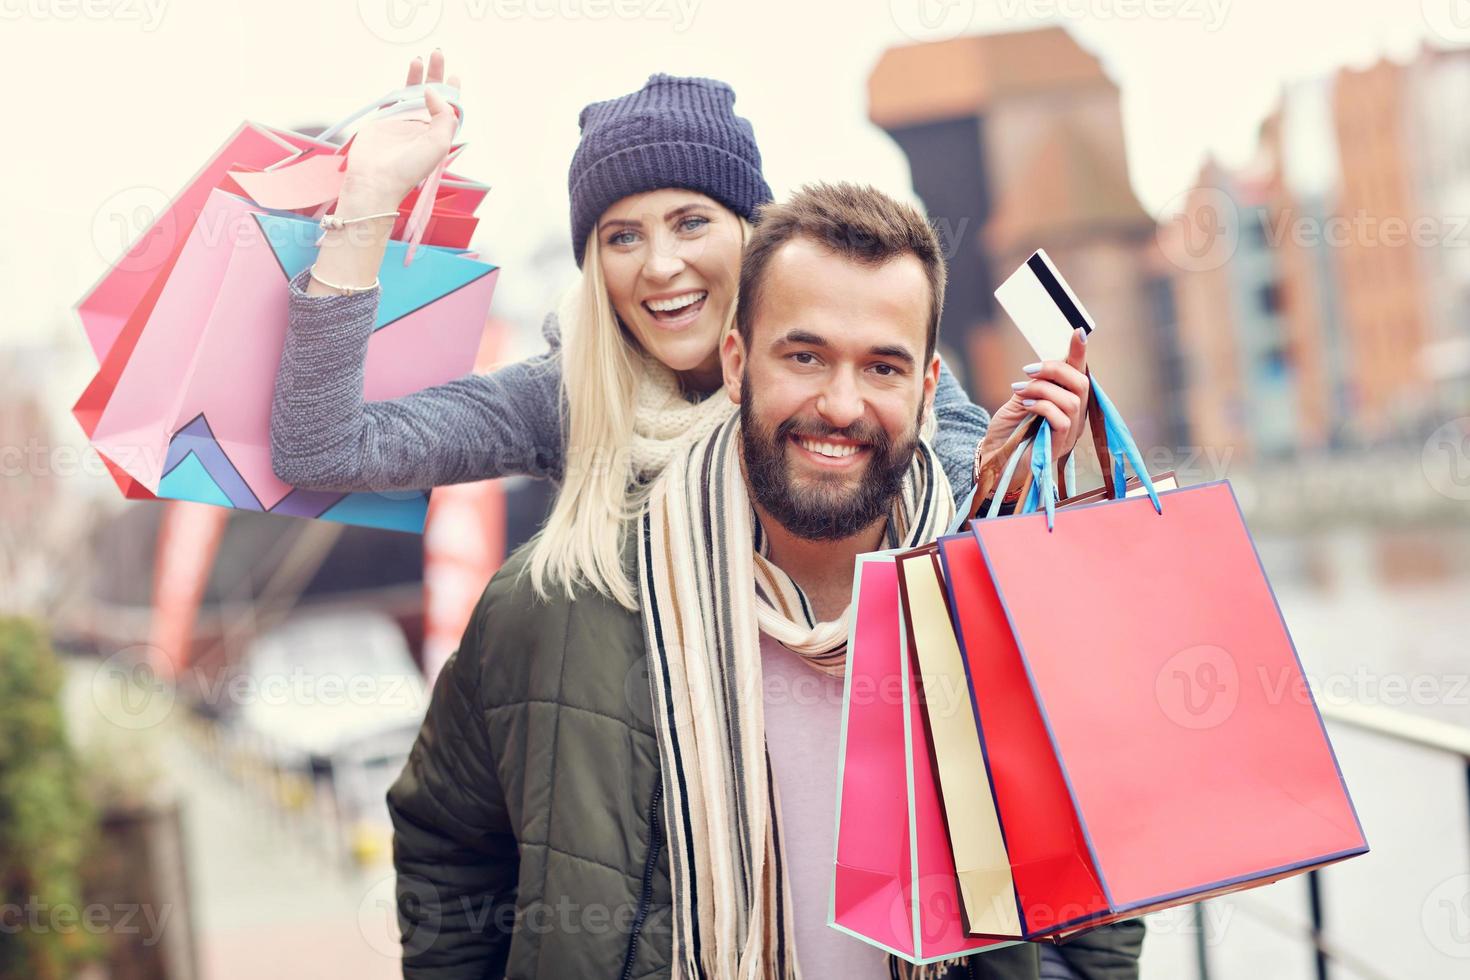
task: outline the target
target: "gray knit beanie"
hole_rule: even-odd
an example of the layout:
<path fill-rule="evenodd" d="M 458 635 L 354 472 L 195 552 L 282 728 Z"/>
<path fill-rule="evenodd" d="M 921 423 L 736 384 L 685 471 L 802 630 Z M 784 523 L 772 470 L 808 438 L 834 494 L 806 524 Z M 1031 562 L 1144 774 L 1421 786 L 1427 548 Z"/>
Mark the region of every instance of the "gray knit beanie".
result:
<path fill-rule="evenodd" d="M 578 118 L 582 136 L 569 168 L 572 242 L 578 266 L 582 267 L 587 237 L 604 211 L 615 202 L 630 195 L 666 188 L 686 188 L 703 193 L 751 221 L 760 205 L 773 199 L 762 173 L 760 155 L 750 123 L 732 112 L 735 96 L 732 87 L 716 80 L 653 74 L 639 91 L 611 100 L 589 104 Z"/>

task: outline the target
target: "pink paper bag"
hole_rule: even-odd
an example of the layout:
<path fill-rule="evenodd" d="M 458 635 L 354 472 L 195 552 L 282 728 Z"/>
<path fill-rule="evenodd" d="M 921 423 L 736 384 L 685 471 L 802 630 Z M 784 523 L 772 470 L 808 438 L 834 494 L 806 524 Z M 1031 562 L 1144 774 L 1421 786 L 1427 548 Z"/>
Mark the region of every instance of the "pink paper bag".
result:
<path fill-rule="evenodd" d="M 264 168 L 289 159 L 304 150 L 314 149 L 333 154 L 338 148 L 286 130 L 274 129 L 246 122 L 233 133 L 127 250 L 85 295 L 75 308 L 98 360 L 102 362 L 124 324 L 159 275 L 168 270 L 180 244 L 193 228 L 195 218 L 210 194 L 232 168 Z"/>
<path fill-rule="evenodd" d="M 854 613 L 849 640 L 838 785 L 835 869 L 828 924 L 916 964 L 980 951 L 998 949 L 1014 943 L 967 937 L 956 882 L 955 867 L 933 768 L 922 703 L 916 693 L 916 671 L 904 637 L 894 551 L 858 556 L 854 578 Z"/>
<path fill-rule="evenodd" d="M 275 380 L 288 323 L 288 279 L 315 259 L 316 223 L 295 216 L 269 213 L 225 191 L 214 191 L 206 203 L 99 418 L 92 437 L 97 450 L 145 488 L 161 497 L 409 531 L 421 530 L 428 500 L 424 492 L 343 494 L 295 489 L 275 477 L 270 460 L 269 418 Z M 393 399 L 470 372 L 497 277 L 496 267 L 443 247 L 423 246 L 410 264 L 402 262 L 407 243 L 391 241 L 380 272 L 383 286 L 377 324 L 368 349 L 364 397 L 369 400 Z"/>

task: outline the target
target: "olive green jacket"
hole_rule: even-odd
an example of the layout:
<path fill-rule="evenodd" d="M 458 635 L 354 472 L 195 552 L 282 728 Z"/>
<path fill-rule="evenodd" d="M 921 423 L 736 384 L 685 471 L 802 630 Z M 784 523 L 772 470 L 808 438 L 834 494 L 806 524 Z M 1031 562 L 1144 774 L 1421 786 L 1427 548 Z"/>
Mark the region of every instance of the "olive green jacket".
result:
<path fill-rule="evenodd" d="M 597 595 L 548 602 L 535 599 L 528 577 L 519 576 L 528 556 L 523 548 L 489 583 L 454 654 L 437 679 L 427 716 L 404 770 L 389 792 L 405 977 L 421 980 L 498 977 L 526 980 L 668 977 L 671 957 L 671 897 L 665 840 L 660 759 L 654 730 L 641 617 Z M 1134 922 L 1093 932 L 1062 947 L 1082 980 L 1133 980 L 1144 926 Z M 1039 976 L 1037 946 L 1023 944 L 972 957 L 958 977 L 1033 980 Z"/>

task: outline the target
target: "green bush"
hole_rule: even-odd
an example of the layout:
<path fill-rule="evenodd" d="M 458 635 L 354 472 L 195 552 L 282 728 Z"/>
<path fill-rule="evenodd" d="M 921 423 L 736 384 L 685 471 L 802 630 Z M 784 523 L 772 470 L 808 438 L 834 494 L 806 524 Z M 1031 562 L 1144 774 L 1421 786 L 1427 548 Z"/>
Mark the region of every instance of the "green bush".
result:
<path fill-rule="evenodd" d="M 68 743 L 59 697 L 64 672 L 41 625 L 31 619 L 0 616 L 0 979 L 69 980 L 79 965 L 95 957 L 99 949 L 87 931 L 73 927 L 57 928 L 57 909 L 73 916 L 83 908 L 82 861 L 93 838 L 95 818 L 82 793 L 79 761 Z"/>

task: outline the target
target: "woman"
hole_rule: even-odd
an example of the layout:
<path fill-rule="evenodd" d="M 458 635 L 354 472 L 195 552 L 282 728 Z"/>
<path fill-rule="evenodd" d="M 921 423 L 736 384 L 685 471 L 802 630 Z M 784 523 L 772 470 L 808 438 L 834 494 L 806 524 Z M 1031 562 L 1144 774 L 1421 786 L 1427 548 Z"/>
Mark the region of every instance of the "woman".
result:
<path fill-rule="evenodd" d="M 426 92 L 427 118 L 395 117 L 366 126 L 356 135 L 336 215 L 366 219 L 326 234 L 317 263 L 291 283 L 291 320 L 278 377 L 271 426 L 274 471 L 294 486 L 351 491 L 412 489 L 519 474 L 549 478 L 561 484 L 551 515 L 536 538 L 530 567 L 538 592 L 590 586 L 634 609 L 637 599 L 621 562 L 622 525 L 639 507 L 649 484 L 681 443 L 714 430 L 735 408 L 721 391 L 719 343 L 733 323 L 742 246 L 758 208 L 771 198 L 749 122 L 733 114 L 734 92 L 714 80 L 655 76 L 637 93 L 586 107 L 580 117 L 582 137 L 569 171 L 573 244 L 582 283 L 542 325 L 549 352 L 485 376 L 470 376 L 389 402 L 363 402 L 363 365 L 377 307 L 376 278 L 392 223 L 386 216 L 447 152 L 454 130 L 454 112 L 432 91 Z M 1026 379 L 999 413 L 986 445 L 998 447 L 1015 427 L 1037 413 L 1051 420 L 1061 445 L 1075 441 L 1086 380 L 1069 365 L 1050 362 Z M 927 429 L 957 497 L 967 496 L 977 444 L 987 434 L 988 414 L 971 402 L 944 368 Z M 436 50 L 426 68 L 415 58 L 407 83 L 444 81 L 444 58 Z M 1122 954 L 1103 943 L 1107 956 L 1136 962 L 1136 949 Z"/>
<path fill-rule="evenodd" d="M 539 594 L 584 584 L 636 609 L 636 598 L 622 561 L 622 528 L 678 444 L 713 431 L 735 408 L 720 391 L 719 343 L 733 323 L 742 247 L 758 208 L 771 198 L 750 124 L 733 113 L 734 91 L 714 80 L 653 75 L 639 92 L 587 106 L 579 119 L 582 137 L 569 169 L 572 239 L 582 283 L 542 325 L 550 351 L 487 376 L 473 375 L 387 402 L 363 402 L 363 368 L 379 297 L 375 281 L 398 203 L 444 158 L 454 133 L 455 113 L 435 91 L 426 90 L 427 114 L 389 117 L 356 133 L 335 215 L 351 224 L 326 233 L 317 262 L 291 282 L 291 318 L 277 379 L 271 424 L 273 466 L 279 478 L 297 487 L 343 491 L 399 491 L 525 473 L 561 484 L 552 512 L 534 542 L 530 569 Z M 967 495 L 977 443 L 999 446 L 1016 425 L 1039 413 L 1052 421 L 1060 453 L 1080 427 L 1085 378 L 1062 361 L 1033 366 L 991 426 L 985 409 L 974 406 L 945 367 L 925 427 L 957 496 Z M 414 58 L 407 83 L 444 82 L 444 57 L 435 50 L 426 69 Z"/>
<path fill-rule="evenodd" d="M 368 217 L 389 212 L 443 158 L 454 131 L 454 111 L 430 89 L 427 118 L 393 117 L 364 126 L 355 139 L 336 216 L 367 219 L 327 233 L 317 263 L 291 283 L 291 322 L 278 375 L 270 429 L 276 475 L 294 486 L 345 491 L 414 489 L 519 474 L 550 478 L 561 485 L 550 515 L 536 541 L 531 570 L 539 592 L 583 583 L 634 608 L 634 592 L 621 563 L 621 523 L 640 506 L 643 492 L 679 442 L 709 432 L 735 408 L 720 390 L 719 343 L 734 318 L 741 248 L 757 208 L 771 198 L 750 124 L 733 113 L 734 93 L 720 82 L 655 75 L 638 93 L 588 106 L 581 114 L 582 137 L 569 173 L 574 248 L 583 280 L 542 327 L 551 350 L 487 376 L 470 376 L 392 401 L 364 403 L 361 376 L 379 294 L 373 285 L 393 221 Z M 974 452 L 989 420 L 945 369 L 935 400 L 935 446 L 958 493 L 967 490 Z M 425 67 L 415 58 L 408 83 L 444 81 L 444 57 L 436 50 Z"/>

